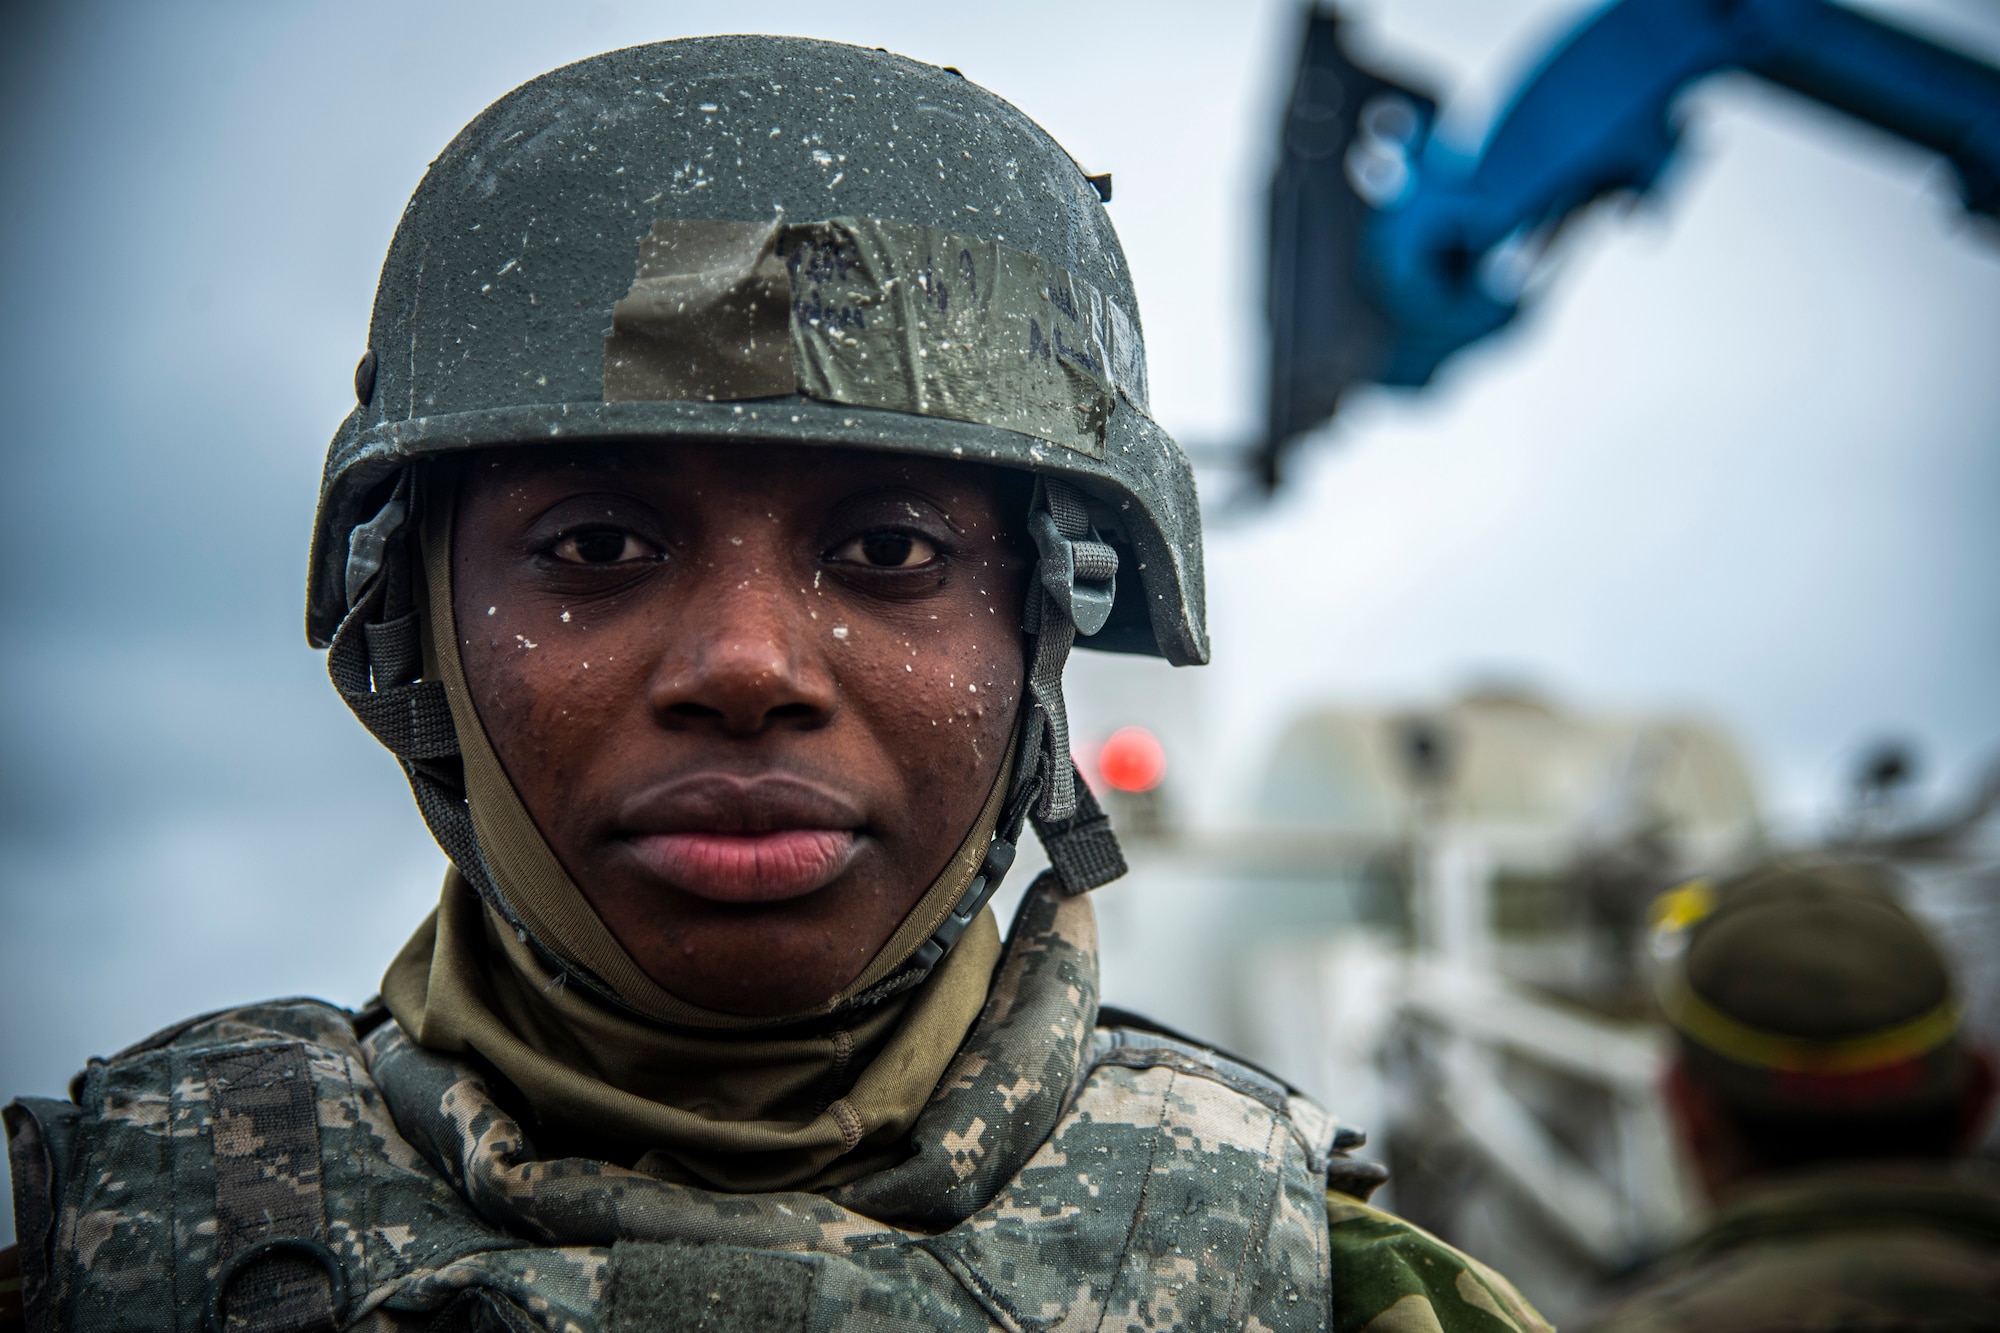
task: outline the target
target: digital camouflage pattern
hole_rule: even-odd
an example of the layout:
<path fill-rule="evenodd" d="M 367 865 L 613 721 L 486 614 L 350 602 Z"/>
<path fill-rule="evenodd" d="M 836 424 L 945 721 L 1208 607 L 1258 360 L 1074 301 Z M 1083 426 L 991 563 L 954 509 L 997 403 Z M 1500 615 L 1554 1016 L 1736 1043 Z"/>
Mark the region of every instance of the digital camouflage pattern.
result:
<path fill-rule="evenodd" d="M 1756 1186 L 1726 1207 L 1692 1240 L 1647 1272 L 1627 1294 L 1589 1323 L 1600 1333 L 1746 1333 L 1750 1330 L 2000 1330 L 2000 1172 L 1987 1162 L 1853 1163 L 1812 1169 Z"/>
<path fill-rule="evenodd" d="M 243 1269 L 225 1304 L 229 1327 L 324 1328 L 337 1302 L 343 1327 L 559 1329 L 987 1329 L 1526 1330 L 1544 1326 L 1503 1280 L 1401 1221 L 1324 1190 L 1338 1127 L 1329 1115 L 1260 1072 L 1156 1033 L 1098 1026 L 1094 919 L 1089 904 L 1040 881 L 1024 901 L 986 1008 L 914 1129 L 908 1161 L 829 1193 L 724 1194 L 693 1188 L 599 1161 L 541 1159 L 475 1068 L 420 1049 L 391 1021 L 357 1036 L 351 1015 L 315 1001 L 274 1002 L 192 1021 L 85 1071 L 74 1104 L 34 1100 L 9 1107 L 31 1327 L 197 1330 L 227 1252 L 250 1253 L 264 1240 L 239 1200 L 264 1199 L 280 1228 L 313 1241 Z M 306 1141 L 288 1118 L 295 1078 L 309 1079 L 315 1116 Z M 313 1258 L 338 1269 L 337 1282 L 318 1275 Z"/>

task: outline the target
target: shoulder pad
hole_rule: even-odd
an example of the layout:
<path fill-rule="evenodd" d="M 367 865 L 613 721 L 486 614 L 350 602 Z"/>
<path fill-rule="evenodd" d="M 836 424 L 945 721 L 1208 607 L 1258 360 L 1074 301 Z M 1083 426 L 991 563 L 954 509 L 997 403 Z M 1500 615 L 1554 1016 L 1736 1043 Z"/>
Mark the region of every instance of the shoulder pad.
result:
<path fill-rule="evenodd" d="M 73 1087 L 72 1104 L 19 1101 L 6 1111 L 18 1187 L 30 1183 L 28 1219 L 23 1288 L 31 1329 L 93 1332 L 132 1328 L 136 1311 L 174 1311 L 181 1327 L 193 1327 L 203 1314 L 234 1327 L 305 1327 L 335 1321 L 374 1286 L 446 1264 L 464 1254 L 518 1243 L 494 1234 L 400 1135 L 370 1072 L 347 1009 L 299 998 L 209 1013 L 168 1028 L 108 1059 L 92 1059 Z"/>
<path fill-rule="evenodd" d="M 1365 1133 L 1340 1123 L 1335 1116 L 1270 1073 L 1213 1049 L 1149 1026 L 1098 1027 L 1090 1067 L 1115 1066 L 1138 1069 L 1165 1067 L 1186 1075 L 1208 1079 L 1257 1102 L 1285 1120 L 1306 1155 L 1311 1171 L 1324 1176 L 1335 1164 L 1348 1165 L 1347 1151 L 1365 1142 Z M 1124 1019 L 1123 1010 L 1109 1011 Z"/>

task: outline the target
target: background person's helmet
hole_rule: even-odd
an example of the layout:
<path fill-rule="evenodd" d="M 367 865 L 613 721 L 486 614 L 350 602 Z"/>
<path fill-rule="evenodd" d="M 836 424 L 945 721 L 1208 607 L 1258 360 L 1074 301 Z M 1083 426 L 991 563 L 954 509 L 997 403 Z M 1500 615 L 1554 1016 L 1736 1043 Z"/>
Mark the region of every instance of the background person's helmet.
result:
<path fill-rule="evenodd" d="M 1695 880 L 1663 894 L 1654 907 L 1661 1012 L 1678 1035 L 1683 1058 L 1730 1106 L 1753 1113 L 1798 1118 L 1852 1115 L 1945 1103 L 1957 1097 L 1970 1070 L 1959 1001 L 1946 959 L 1930 932 L 1901 905 L 1895 873 L 1884 863 L 1808 856 L 1776 858 L 1721 881 Z"/>
<path fill-rule="evenodd" d="M 432 831 L 466 876 L 491 896 L 465 807 L 455 734 L 436 682 L 423 682 L 408 570 L 414 463 L 470 448 L 647 437 L 873 448 L 1017 467 L 1037 475 L 1030 525 L 1040 556 L 1023 623 L 1034 638 L 1013 788 L 983 886 L 954 917 L 969 921 L 1004 869 L 1023 818 L 1032 814 L 1064 884 L 1078 892 L 1123 871 L 1114 838 L 1072 768 L 1059 679 L 1071 642 L 1192 664 L 1207 660 L 1198 506 L 1185 455 L 1148 414 L 1143 343 L 1129 272 L 1096 183 L 1032 120 L 955 72 L 860 48 L 785 37 L 717 37 L 638 46 L 575 63 L 525 84 L 489 107 L 433 162 L 404 213 L 382 273 L 353 412 L 337 432 L 326 463 L 309 578 L 307 627 L 349 705 L 402 760 Z"/>

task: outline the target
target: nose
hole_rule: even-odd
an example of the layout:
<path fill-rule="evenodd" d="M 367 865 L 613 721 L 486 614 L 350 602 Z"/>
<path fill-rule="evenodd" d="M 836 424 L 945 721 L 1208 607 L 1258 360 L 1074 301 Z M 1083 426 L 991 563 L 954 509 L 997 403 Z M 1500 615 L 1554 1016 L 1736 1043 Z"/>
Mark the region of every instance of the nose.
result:
<path fill-rule="evenodd" d="M 710 568 L 694 598 L 673 609 L 676 624 L 668 631 L 678 642 L 663 657 L 652 682 L 649 701 L 655 717 L 672 730 L 707 729 L 738 738 L 756 736 L 775 729 L 813 730 L 829 723 L 838 705 L 838 688 L 814 632 L 820 628 L 779 577 L 722 563 Z"/>

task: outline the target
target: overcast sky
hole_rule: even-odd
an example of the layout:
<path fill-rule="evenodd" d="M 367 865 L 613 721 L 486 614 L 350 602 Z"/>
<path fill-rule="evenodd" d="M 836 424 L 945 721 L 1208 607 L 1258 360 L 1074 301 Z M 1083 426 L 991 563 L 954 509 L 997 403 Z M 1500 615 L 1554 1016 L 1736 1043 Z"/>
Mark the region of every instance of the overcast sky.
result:
<path fill-rule="evenodd" d="M 957 67 L 1041 120 L 1088 168 L 1116 174 L 1112 207 L 1138 282 L 1159 416 L 1185 438 L 1218 443 L 1247 436 L 1258 400 L 1261 194 L 1298 19 L 1291 4 L 480 4 L 53 5 L 0 19 L 0 410 L 0 649 L 7 667 L 0 717 L 0 1091 L 56 1092 L 79 1063 L 191 1011 L 281 992 L 359 1002 L 434 895 L 441 866 L 393 765 L 338 704 L 299 629 L 305 553 L 324 443 L 347 409 L 381 255 L 423 166 L 484 104 L 551 66 L 632 42 L 734 29 L 850 40 Z M 1209 587 L 1216 665 L 1173 686 L 1202 713 L 1215 750 L 1198 793 L 1210 818 L 1251 782 L 1275 727 L 1307 703 L 1424 701 L 1493 674 L 1532 681 L 1580 709 L 1696 712 L 1737 736 L 1780 823 L 1806 829 L 1832 797 L 1858 742 L 1892 732 L 1918 741 L 1941 793 L 2000 743 L 2000 246 L 1963 228 L 1929 159 L 1783 96 L 1733 84 L 1698 96 L 1688 150 L 1656 207 L 1583 227 L 1544 304 L 1517 333 L 1451 365 L 1428 396 L 1371 395 L 1303 459 L 1294 487 L 1268 510 L 1211 519 Z M 1458 93 L 1466 125 L 1574 6 L 1489 0 L 1376 0 L 1369 44 Z M 2000 61 L 2000 9 L 1980 0 L 1892 7 Z"/>

